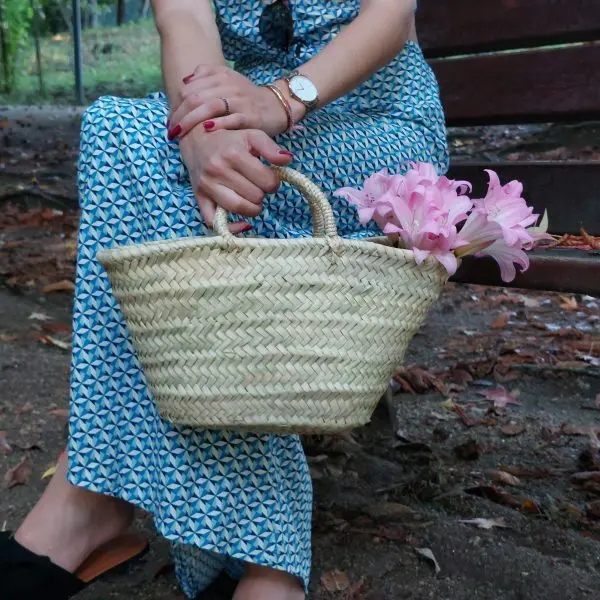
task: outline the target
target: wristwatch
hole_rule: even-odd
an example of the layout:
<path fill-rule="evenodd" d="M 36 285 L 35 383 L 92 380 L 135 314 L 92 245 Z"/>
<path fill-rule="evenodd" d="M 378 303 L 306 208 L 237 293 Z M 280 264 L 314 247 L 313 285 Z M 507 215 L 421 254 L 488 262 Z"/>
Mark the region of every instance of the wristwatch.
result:
<path fill-rule="evenodd" d="M 290 94 L 293 98 L 306 106 L 307 112 L 310 112 L 318 107 L 319 98 L 318 91 L 314 83 L 306 76 L 302 74 L 297 70 L 294 70 L 283 78 L 287 83 L 289 88 Z"/>

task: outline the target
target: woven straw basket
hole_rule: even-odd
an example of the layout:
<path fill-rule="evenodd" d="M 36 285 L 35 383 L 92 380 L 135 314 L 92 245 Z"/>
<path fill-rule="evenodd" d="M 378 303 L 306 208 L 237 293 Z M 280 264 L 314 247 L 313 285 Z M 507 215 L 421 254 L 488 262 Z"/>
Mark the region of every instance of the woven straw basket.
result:
<path fill-rule="evenodd" d="M 282 433 L 326 433 L 367 424 L 395 369 L 401 363 L 407 346 L 447 279 L 445 271 L 432 259 L 417 267 L 412 252 L 370 241 L 349 241 L 338 236 L 332 210 L 324 194 L 308 179 L 292 169 L 275 168 L 282 180 L 299 188 L 309 203 L 313 214 L 314 238 L 286 239 L 237 238 L 228 232 L 226 212 L 218 210 L 215 221 L 216 236 L 162 241 L 105 250 L 97 256 L 107 270 L 115 294 L 122 307 L 139 359 L 161 415 L 174 423 L 210 429 L 224 429 Z"/>

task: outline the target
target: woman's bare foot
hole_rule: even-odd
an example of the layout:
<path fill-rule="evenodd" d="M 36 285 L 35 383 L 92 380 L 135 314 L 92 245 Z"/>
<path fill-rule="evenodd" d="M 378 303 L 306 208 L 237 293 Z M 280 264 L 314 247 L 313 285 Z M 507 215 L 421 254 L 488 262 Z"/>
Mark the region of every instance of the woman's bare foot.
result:
<path fill-rule="evenodd" d="M 256 565 L 249 565 L 245 575 L 237 587 L 233 600 L 305 600 L 305 593 L 303 587 L 299 579 L 285 572 Z"/>
<path fill-rule="evenodd" d="M 73 573 L 95 549 L 125 532 L 131 524 L 133 517 L 133 506 L 120 500 L 78 488 L 69 483 L 66 478 L 67 462 L 65 453 L 59 461 L 56 472 L 42 496 L 15 534 L 16 541 L 36 554 L 47 556 L 56 564 Z"/>

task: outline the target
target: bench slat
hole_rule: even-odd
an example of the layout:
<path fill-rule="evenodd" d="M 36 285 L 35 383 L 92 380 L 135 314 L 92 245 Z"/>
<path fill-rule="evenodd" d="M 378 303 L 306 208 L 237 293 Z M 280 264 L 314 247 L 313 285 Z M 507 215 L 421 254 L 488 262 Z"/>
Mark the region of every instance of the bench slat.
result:
<path fill-rule="evenodd" d="M 439 56 L 514 48 L 521 48 L 560 43 L 600 40 L 600 2 L 596 0 L 508 0 L 501 1 L 461 0 L 419 0 L 417 19 L 419 38 L 427 56 Z"/>
<path fill-rule="evenodd" d="M 600 255 L 581 251 L 556 249 L 557 250 L 537 250 L 530 253 L 531 266 L 528 271 L 520 275 L 510 284 L 503 283 L 500 277 L 499 269 L 492 259 L 484 258 L 465 257 L 458 271 L 451 280 L 460 283 L 468 283 L 485 285 L 554 291 L 566 293 L 580 293 L 600 297 Z"/>
<path fill-rule="evenodd" d="M 450 166 L 449 176 L 454 179 L 465 179 L 473 183 L 476 198 L 483 196 L 487 188 L 488 179 L 484 169 L 493 169 L 498 173 L 502 182 L 518 179 L 524 183 L 524 195 L 528 203 L 533 206 L 538 213 L 543 214 L 544 208 L 548 210 L 550 232 L 560 234 L 569 233 L 578 235 L 582 226 L 592 235 L 600 235 L 600 162 L 579 162 L 569 163 L 547 162 L 474 162 L 472 163 L 455 163 Z"/>
<path fill-rule="evenodd" d="M 600 117 L 600 44 L 595 44 L 558 49 L 512 54 L 501 54 L 445 60 L 435 59 L 430 62 L 440 82 L 441 95 L 449 125 L 499 124 L 591 120 Z"/>

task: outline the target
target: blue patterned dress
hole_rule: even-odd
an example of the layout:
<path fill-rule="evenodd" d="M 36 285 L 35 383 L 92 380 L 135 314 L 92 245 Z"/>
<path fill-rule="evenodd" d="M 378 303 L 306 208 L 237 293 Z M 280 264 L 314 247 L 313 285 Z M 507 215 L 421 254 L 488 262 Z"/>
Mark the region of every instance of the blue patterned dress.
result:
<path fill-rule="evenodd" d="M 299 577 L 308 586 L 310 566 L 312 489 L 299 437 L 201 430 L 174 426 L 158 417 L 119 307 L 96 255 L 101 248 L 169 238 L 203 235 L 205 231 L 176 142 L 167 142 L 165 125 L 168 109 L 164 95 L 158 94 L 145 99 L 101 98 L 86 111 L 82 127 L 79 178 L 81 213 L 74 312 L 69 459 L 69 480 L 77 486 L 122 498 L 152 513 L 159 533 L 173 542 L 177 572 L 184 591 L 192 598 L 224 569 L 239 577 L 245 561 L 284 570 Z M 341 186 L 358 186 L 368 175 L 384 167 L 399 171 L 406 161 L 429 161 L 446 170 L 447 154 L 444 121 L 435 79 L 416 43 L 408 43 L 403 53 L 356 90 L 305 119 L 303 131 L 282 135 L 277 142 L 293 152 L 301 169 L 330 194 Z M 320 0 L 293 0 L 295 38 L 288 52 L 273 49 L 260 37 L 258 21 L 265 4 L 260 0 L 217 0 L 218 22 L 227 58 L 236 62 L 236 68 L 258 83 L 267 83 L 307 61 L 359 13 L 360 0 L 327 3 Z M 286 186 L 267 202 L 262 214 L 253 221 L 253 235 L 277 238 L 310 236 L 310 213 L 296 191 Z M 373 233 L 359 225 L 355 211 L 341 198 L 332 199 L 341 235 L 359 239 Z"/>

